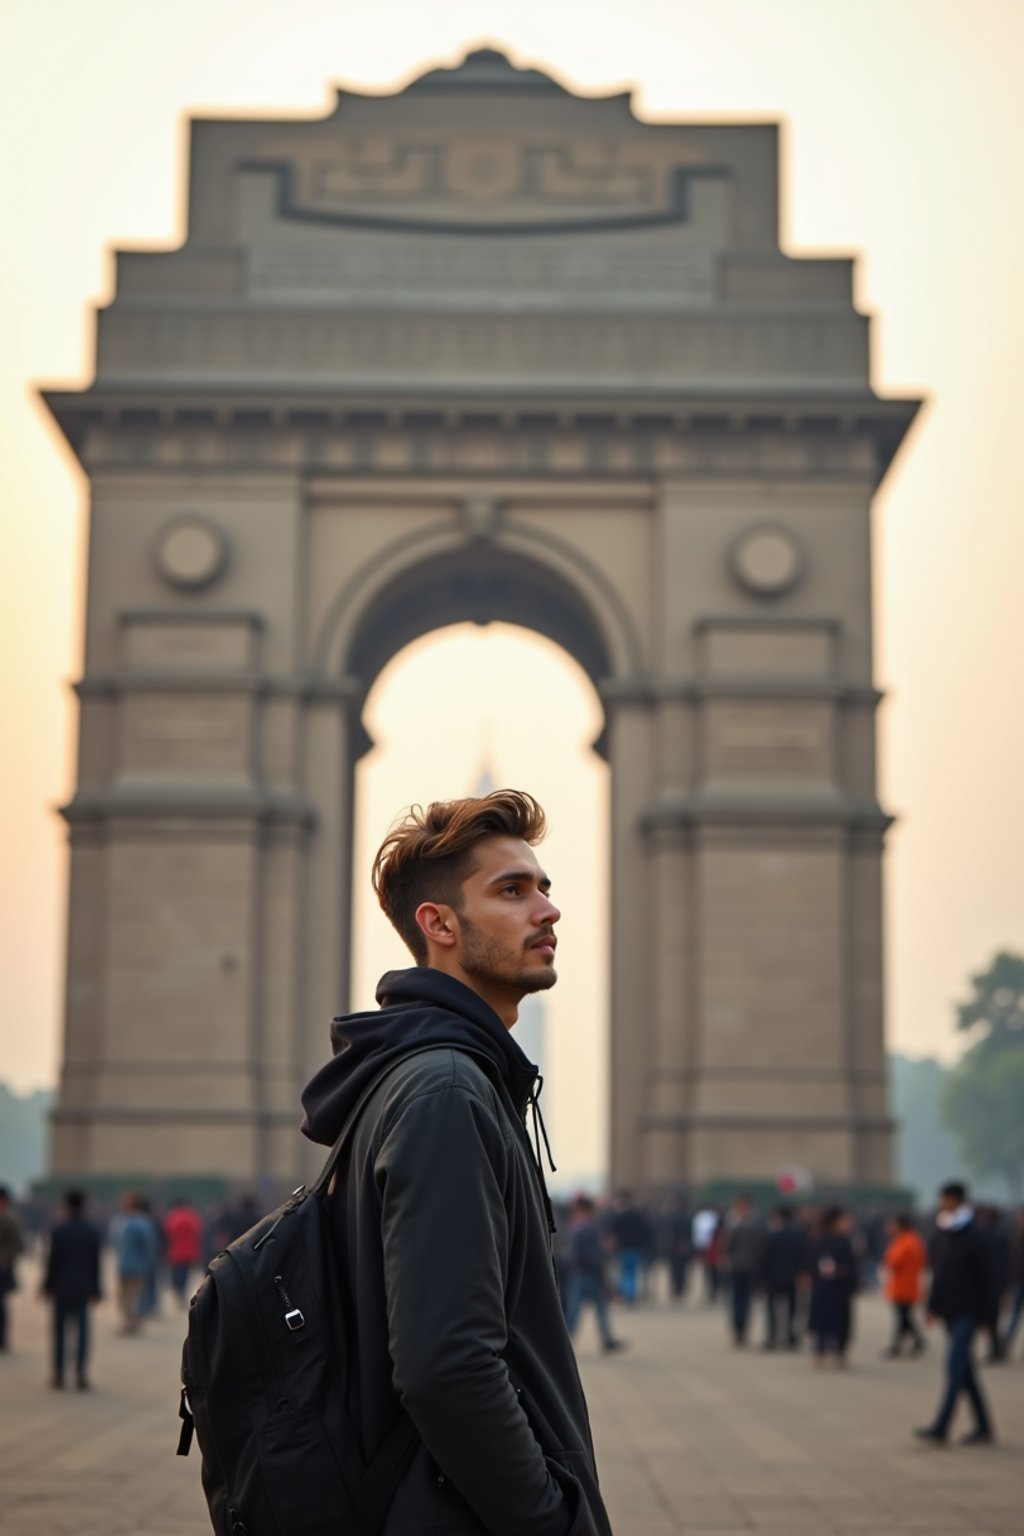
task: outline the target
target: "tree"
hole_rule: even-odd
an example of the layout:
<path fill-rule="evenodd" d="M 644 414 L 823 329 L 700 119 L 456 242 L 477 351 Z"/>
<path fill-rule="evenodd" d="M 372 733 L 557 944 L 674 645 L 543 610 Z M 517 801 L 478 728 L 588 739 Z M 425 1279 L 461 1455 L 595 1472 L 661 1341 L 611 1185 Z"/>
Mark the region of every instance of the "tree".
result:
<path fill-rule="evenodd" d="M 957 1135 L 965 1158 L 974 1173 L 982 1177 L 993 1175 L 1004 1179 L 1015 1202 L 1019 1202 L 1024 1192 L 1024 1041 L 998 1051 L 991 1049 L 991 1040 L 983 1040 L 966 1054 L 952 1074 L 946 1089 L 944 1107 L 946 1121 Z"/>
<path fill-rule="evenodd" d="M 961 1031 L 979 1031 L 973 1050 L 984 1052 L 1012 1047 L 1017 1049 L 1024 1048 L 1024 956 L 1003 951 L 997 954 L 987 970 L 971 977 L 972 997 L 957 1007 L 957 1028 Z"/>

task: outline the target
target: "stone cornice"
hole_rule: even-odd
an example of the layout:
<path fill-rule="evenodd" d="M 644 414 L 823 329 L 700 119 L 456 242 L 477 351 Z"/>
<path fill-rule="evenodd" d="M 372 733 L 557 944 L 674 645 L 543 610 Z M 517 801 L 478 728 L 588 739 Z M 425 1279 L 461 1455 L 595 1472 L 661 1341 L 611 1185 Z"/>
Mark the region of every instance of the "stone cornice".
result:
<path fill-rule="evenodd" d="M 663 798 L 650 806 L 641 818 L 641 828 L 648 836 L 671 835 L 700 828 L 721 827 L 800 827 L 872 833 L 882 837 L 893 824 L 895 819 L 883 811 L 876 801 L 859 799 L 838 792 L 822 796 L 759 792 L 753 787 L 747 795 L 696 793 Z"/>
<path fill-rule="evenodd" d="M 846 390 L 766 391 L 534 390 L 511 393 L 481 387 L 468 394 L 431 388 L 365 391 L 216 387 L 159 387 L 97 383 L 81 391 L 43 390 L 43 399 L 86 468 L 118 471 L 272 473 L 434 475 L 490 472 L 557 480 L 588 475 L 619 478 L 723 476 L 852 480 L 874 484 L 880 481 L 914 418 L 920 402 Z"/>
<path fill-rule="evenodd" d="M 188 821 L 231 823 L 238 827 L 268 826 L 291 827 L 303 831 L 311 830 L 316 824 L 316 813 L 306 801 L 296 796 L 281 795 L 262 788 L 221 790 L 214 786 L 182 788 L 169 783 L 150 787 L 116 788 L 80 791 L 68 805 L 60 808 L 60 813 L 73 829 L 88 828 L 113 821 L 143 823 L 147 822 Z"/>

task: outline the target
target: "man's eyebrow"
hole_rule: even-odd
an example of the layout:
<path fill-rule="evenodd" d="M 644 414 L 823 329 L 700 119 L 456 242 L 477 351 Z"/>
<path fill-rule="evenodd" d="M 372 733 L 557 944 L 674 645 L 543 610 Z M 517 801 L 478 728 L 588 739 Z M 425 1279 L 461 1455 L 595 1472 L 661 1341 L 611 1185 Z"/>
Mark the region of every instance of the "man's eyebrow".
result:
<path fill-rule="evenodd" d="M 541 871 L 538 879 L 534 870 L 528 869 L 513 869 L 500 873 L 487 882 L 488 886 L 514 882 L 532 883 L 535 879 L 539 889 L 544 893 L 551 888 L 551 879 Z"/>

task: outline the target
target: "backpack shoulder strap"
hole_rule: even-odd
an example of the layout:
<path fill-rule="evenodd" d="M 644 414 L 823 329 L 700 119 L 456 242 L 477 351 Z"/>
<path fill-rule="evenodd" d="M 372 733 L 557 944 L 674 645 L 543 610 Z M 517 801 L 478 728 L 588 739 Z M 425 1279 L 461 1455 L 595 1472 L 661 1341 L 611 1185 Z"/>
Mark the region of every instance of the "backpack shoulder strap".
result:
<path fill-rule="evenodd" d="M 320 1195 L 328 1190 L 337 1168 L 343 1152 L 355 1133 L 355 1129 L 368 1102 L 391 1073 L 414 1057 L 434 1051 L 447 1048 L 443 1043 L 436 1043 L 411 1050 L 392 1060 L 371 1080 L 349 1113 L 337 1137 L 315 1182 L 309 1189 L 309 1194 Z"/>

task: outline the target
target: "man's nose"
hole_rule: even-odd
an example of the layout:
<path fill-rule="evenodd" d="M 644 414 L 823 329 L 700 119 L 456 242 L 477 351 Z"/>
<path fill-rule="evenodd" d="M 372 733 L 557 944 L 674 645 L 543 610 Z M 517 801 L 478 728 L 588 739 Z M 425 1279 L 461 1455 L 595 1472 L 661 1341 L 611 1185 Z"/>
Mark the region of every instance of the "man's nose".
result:
<path fill-rule="evenodd" d="M 561 916 L 560 910 L 550 899 L 545 897 L 542 905 L 535 918 L 538 926 L 547 925 L 553 925 L 559 921 Z"/>

